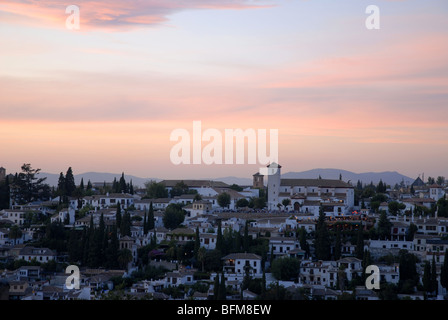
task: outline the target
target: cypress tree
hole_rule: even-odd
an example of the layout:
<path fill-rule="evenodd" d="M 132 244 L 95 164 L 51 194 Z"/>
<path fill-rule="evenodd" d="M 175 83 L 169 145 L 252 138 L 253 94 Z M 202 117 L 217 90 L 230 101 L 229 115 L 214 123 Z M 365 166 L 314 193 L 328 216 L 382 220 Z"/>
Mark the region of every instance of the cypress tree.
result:
<path fill-rule="evenodd" d="M 431 266 L 429 262 L 430 261 L 425 261 L 423 277 L 422 276 L 423 288 L 426 293 L 427 293 L 432 291 L 431 278 Z"/>
<path fill-rule="evenodd" d="M 357 240 L 356 249 L 356 258 L 363 260 L 364 248 L 364 244 L 363 229 L 362 224 L 361 222 L 358 228 Z"/>
<path fill-rule="evenodd" d="M 334 250 L 334 258 L 335 260 L 339 260 L 341 257 L 342 244 L 341 239 L 341 232 L 339 226 L 337 226 L 336 237 L 335 245 Z"/>
<path fill-rule="evenodd" d="M 200 238 L 199 227 L 196 227 L 195 241 L 194 246 L 194 256 L 197 260 L 198 251 L 199 253 L 200 243 Z"/>
<path fill-rule="evenodd" d="M 263 270 L 262 278 L 261 289 L 261 297 L 264 298 L 266 291 L 266 279 L 265 270 Z"/>
<path fill-rule="evenodd" d="M 218 300 L 226 300 L 226 285 L 225 280 L 224 273 L 222 273 L 221 276 L 220 286 L 219 287 Z"/>
<path fill-rule="evenodd" d="M 117 232 L 117 227 L 115 226 L 114 225 L 111 234 L 111 238 L 108 244 L 106 252 L 106 266 L 109 268 L 118 268 L 118 260 L 119 242 Z"/>
<path fill-rule="evenodd" d="M 121 227 L 122 218 L 121 209 L 121 204 L 118 203 L 117 205 L 116 218 L 116 225 L 118 229 Z"/>
<path fill-rule="evenodd" d="M 97 245 L 96 243 L 97 248 L 98 258 L 98 263 L 99 265 L 103 265 L 105 260 L 105 249 L 106 251 L 105 243 L 105 239 L 107 235 L 106 231 L 104 218 L 103 213 L 101 213 L 100 218 L 98 232 L 97 230 L 98 235 L 96 237 Z"/>
<path fill-rule="evenodd" d="M 431 267 L 431 292 L 435 292 L 435 294 L 437 294 L 438 288 L 437 272 L 436 268 L 435 255 L 433 255 Z"/>
<path fill-rule="evenodd" d="M 325 221 L 325 214 L 321 205 L 319 212 L 319 217 L 316 225 L 315 240 L 314 242 L 316 257 L 319 260 L 329 260 L 330 254 L 330 242 L 329 235 Z"/>
<path fill-rule="evenodd" d="M 73 168 L 69 167 L 66 173 L 65 180 L 65 186 L 66 196 L 72 196 L 75 190 L 76 190 L 76 186 L 72 169 Z"/>
<path fill-rule="evenodd" d="M 148 216 L 148 230 L 150 230 L 154 229 L 154 213 L 153 204 L 151 200 L 150 204 Z"/>
<path fill-rule="evenodd" d="M 82 264 L 87 264 L 88 259 L 89 247 L 89 236 L 88 229 L 86 228 L 83 229 L 82 240 Z"/>
<path fill-rule="evenodd" d="M 441 269 L 440 278 L 441 286 L 445 288 L 446 289 L 448 289 L 448 249 L 445 250 L 444 261 Z"/>
<path fill-rule="evenodd" d="M 124 176 L 124 172 L 123 171 L 121 178 L 120 177 L 118 188 L 119 186 L 118 192 L 121 192 L 128 193 L 128 190 L 125 178 Z"/>
<path fill-rule="evenodd" d="M 129 186 L 129 193 L 132 195 L 134 195 L 134 189 L 133 184 L 131 179 Z"/>
<path fill-rule="evenodd" d="M 243 245 L 243 250 L 246 252 L 248 252 L 249 248 L 249 243 L 250 241 L 248 233 L 249 222 L 247 221 L 246 221 L 244 230 Z"/>
<path fill-rule="evenodd" d="M 223 238 L 221 226 L 221 222 L 219 219 L 218 223 L 217 236 L 216 246 L 216 250 L 219 250 L 222 254 L 223 250 Z"/>
<path fill-rule="evenodd" d="M 220 285 L 219 280 L 219 275 L 217 272 L 215 277 L 214 284 L 214 300 L 218 300 L 219 298 Z"/>
<path fill-rule="evenodd" d="M 84 191 L 85 187 L 84 186 L 84 182 L 82 177 L 81 180 L 79 188 L 81 191 Z"/>
<path fill-rule="evenodd" d="M 143 223 L 143 232 L 145 236 L 148 232 L 147 214 L 146 210 L 145 208 Z"/>
<path fill-rule="evenodd" d="M 61 171 L 58 181 L 57 191 L 60 198 L 60 200 L 59 202 L 61 203 L 63 198 L 66 194 L 66 186 L 65 177 L 63 173 Z"/>
<path fill-rule="evenodd" d="M 301 249 L 305 251 L 305 255 L 307 258 L 310 254 L 310 249 L 307 240 L 307 233 L 304 227 L 301 227 L 299 232 L 300 234 L 300 245 Z"/>
<path fill-rule="evenodd" d="M 131 222 L 130 213 L 126 211 L 122 218 L 120 229 L 120 234 L 123 236 L 130 236 L 131 234 Z"/>
<path fill-rule="evenodd" d="M 80 242 L 80 240 L 78 237 L 77 233 L 78 232 L 73 229 L 72 228 L 69 232 L 68 251 L 69 257 L 69 261 L 75 263 L 82 260 L 82 257 L 80 257 L 80 244 L 82 244 L 82 238 Z"/>

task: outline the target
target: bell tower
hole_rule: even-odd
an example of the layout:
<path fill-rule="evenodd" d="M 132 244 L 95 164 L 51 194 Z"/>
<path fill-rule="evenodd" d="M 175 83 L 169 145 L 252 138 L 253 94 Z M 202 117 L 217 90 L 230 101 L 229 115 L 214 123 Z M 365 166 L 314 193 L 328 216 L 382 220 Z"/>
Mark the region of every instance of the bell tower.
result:
<path fill-rule="evenodd" d="M 281 166 L 278 164 L 274 162 L 267 166 L 268 178 L 268 209 L 271 210 L 276 210 L 278 209 L 277 205 L 279 202 L 279 195 L 281 179 Z"/>
<path fill-rule="evenodd" d="M 258 172 L 253 175 L 253 187 L 254 189 L 259 188 L 264 188 L 264 176 Z"/>
<path fill-rule="evenodd" d="M 1 181 L 5 180 L 6 176 L 6 169 L 2 167 L 0 167 L 0 181 Z"/>

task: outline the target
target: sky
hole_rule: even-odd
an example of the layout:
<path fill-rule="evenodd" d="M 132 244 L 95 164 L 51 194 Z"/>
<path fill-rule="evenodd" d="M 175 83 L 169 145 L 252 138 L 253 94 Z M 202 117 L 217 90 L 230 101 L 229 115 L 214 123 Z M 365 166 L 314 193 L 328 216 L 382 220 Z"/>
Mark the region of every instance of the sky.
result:
<path fill-rule="evenodd" d="M 411 177 L 448 175 L 448 2 L 444 0 L 337 0 L 173 0 L 107 1 L 77 0 L 70 2 L 55 0 L 1 0 L 0 7 L 0 130 L 1 141 L 0 164 L 10 172 L 19 171 L 23 162 L 51 173 L 65 172 L 71 166 L 75 174 L 93 171 L 119 173 L 164 179 L 211 178 L 229 176 L 250 177 L 266 164 L 174 164 L 170 155 L 176 142 L 169 139 L 175 129 L 186 129 L 193 141 L 193 121 L 201 121 L 202 132 L 210 128 L 223 135 L 226 129 L 278 130 L 278 160 L 284 172 L 309 170 L 315 168 L 335 168 L 358 172 L 396 171 Z M 365 24 L 370 15 L 365 9 L 372 4 L 379 8 L 380 28 L 369 30 Z M 79 8 L 79 30 L 67 28 L 66 21 L 72 14 L 65 9 L 71 4 Z"/>

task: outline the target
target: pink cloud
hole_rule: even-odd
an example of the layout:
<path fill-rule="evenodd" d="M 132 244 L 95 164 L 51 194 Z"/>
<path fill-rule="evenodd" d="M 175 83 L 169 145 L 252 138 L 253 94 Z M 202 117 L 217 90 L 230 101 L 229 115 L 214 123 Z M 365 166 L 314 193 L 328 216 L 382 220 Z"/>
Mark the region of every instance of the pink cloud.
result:
<path fill-rule="evenodd" d="M 168 16 L 177 12 L 193 9 L 212 9 L 235 10 L 271 7 L 271 5 L 260 2 L 256 4 L 254 2 L 246 0 L 190 0 L 186 1 L 178 0 L 140 0 L 136 1 L 114 0 L 105 2 L 101 1 L 87 0 L 77 0 L 73 4 L 78 6 L 80 10 L 81 30 L 99 29 L 103 30 L 122 31 L 141 26 L 149 26 L 162 24 L 168 21 Z M 3 19 L 11 23 L 32 24 L 39 24 L 46 23 L 51 27 L 57 26 L 64 27 L 65 21 L 69 15 L 64 12 L 69 3 L 57 0 L 45 0 L 41 1 L 33 0 L 4 0 L 0 5 L 0 13 L 7 14 Z"/>

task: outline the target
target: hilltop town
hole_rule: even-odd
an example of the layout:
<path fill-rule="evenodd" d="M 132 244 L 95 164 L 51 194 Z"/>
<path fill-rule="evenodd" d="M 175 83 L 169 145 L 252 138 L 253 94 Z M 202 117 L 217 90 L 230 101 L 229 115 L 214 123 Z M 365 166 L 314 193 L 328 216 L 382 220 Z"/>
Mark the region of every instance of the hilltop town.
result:
<path fill-rule="evenodd" d="M 424 181 L 419 177 L 411 184 L 390 186 L 380 181 L 377 185 L 322 177 L 311 179 L 282 179 L 280 165 L 270 164 L 270 175 L 253 174 L 253 184 L 245 186 L 210 180 L 175 180 L 149 181 L 143 186 L 136 187 L 122 175 L 113 181 L 74 181 L 72 168 L 61 174 L 57 187 L 50 187 L 39 176 L 39 171 L 24 163 L 21 172 L 8 175 L 5 168 L 0 168 L 0 300 L 110 300 L 127 299 L 168 300 L 238 300 L 271 299 L 294 300 L 393 300 L 401 299 L 442 300 L 447 297 L 448 279 L 448 218 L 447 181 L 441 176 Z M 76 265 L 80 271 L 80 288 L 68 288 L 66 267 Z M 379 267 L 379 289 L 368 288 L 366 268 L 372 265 Z"/>

